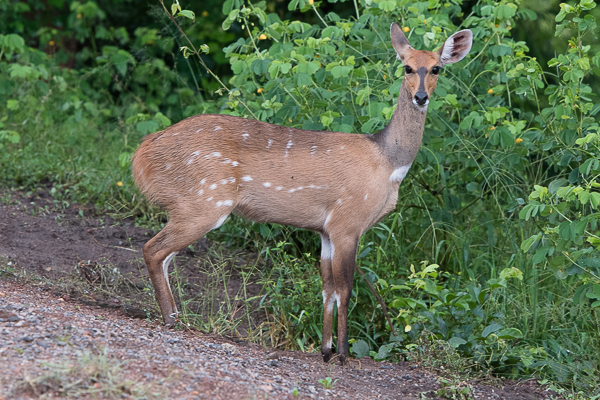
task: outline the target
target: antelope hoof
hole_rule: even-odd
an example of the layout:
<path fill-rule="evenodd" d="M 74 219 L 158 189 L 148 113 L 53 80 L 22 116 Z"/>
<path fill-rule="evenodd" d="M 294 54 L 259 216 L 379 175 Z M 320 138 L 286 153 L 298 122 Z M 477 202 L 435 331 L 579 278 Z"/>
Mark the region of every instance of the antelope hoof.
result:
<path fill-rule="evenodd" d="M 322 351 L 323 362 L 328 363 L 331 359 L 333 354 L 330 348 L 328 351 Z"/>
<path fill-rule="evenodd" d="M 178 317 L 179 313 L 177 312 L 175 312 L 168 315 L 164 316 L 164 320 L 166 328 L 167 327 L 171 327 L 175 326 L 175 325 L 179 319 Z"/>

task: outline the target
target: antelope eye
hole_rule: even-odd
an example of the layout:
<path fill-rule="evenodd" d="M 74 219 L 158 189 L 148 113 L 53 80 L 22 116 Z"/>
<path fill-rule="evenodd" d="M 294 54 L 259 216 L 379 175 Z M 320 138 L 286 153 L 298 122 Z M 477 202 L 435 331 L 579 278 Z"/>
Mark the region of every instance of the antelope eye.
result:
<path fill-rule="evenodd" d="M 440 67 L 438 66 L 436 66 L 432 68 L 431 73 L 435 75 L 438 75 L 440 71 Z"/>
<path fill-rule="evenodd" d="M 410 66 L 406 66 L 404 67 L 405 71 L 406 74 L 410 74 L 414 72 L 413 71 L 411 67 Z"/>

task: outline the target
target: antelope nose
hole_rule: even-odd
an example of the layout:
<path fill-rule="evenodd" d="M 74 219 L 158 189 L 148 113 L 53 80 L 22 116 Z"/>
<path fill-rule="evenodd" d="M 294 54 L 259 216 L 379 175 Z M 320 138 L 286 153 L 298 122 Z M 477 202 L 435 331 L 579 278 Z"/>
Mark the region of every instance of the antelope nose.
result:
<path fill-rule="evenodd" d="M 426 104 L 428 100 L 428 96 L 426 92 L 422 91 L 420 91 L 415 94 L 415 100 L 418 105 L 422 106 Z"/>

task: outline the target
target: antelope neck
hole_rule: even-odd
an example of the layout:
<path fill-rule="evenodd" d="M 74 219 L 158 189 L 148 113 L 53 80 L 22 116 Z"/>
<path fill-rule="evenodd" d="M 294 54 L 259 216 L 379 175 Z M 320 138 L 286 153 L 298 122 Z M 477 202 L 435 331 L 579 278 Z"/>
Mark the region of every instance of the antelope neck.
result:
<path fill-rule="evenodd" d="M 406 85 L 404 80 L 401 86 L 397 105 L 389 124 L 382 130 L 372 135 L 371 139 L 377 143 L 382 154 L 389 162 L 393 169 L 409 165 L 413 162 L 421 145 L 426 115 L 426 108 L 422 110 L 418 109 L 412 102 L 412 96 Z"/>

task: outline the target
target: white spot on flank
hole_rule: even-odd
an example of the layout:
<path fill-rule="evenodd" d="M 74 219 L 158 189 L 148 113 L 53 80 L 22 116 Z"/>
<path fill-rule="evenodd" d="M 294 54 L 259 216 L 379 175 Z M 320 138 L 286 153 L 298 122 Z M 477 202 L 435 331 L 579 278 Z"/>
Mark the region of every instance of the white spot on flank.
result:
<path fill-rule="evenodd" d="M 204 178 L 200 181 L 200 185 L 204 185 L 206 181 L 206 178 Z"/>
<path fill-rule="evenodd" d="M 175 132 L 177 133 L 173 133 L 172 137 L 173 136 L 179 135 L 179 132 Z"/>
<path fill-rule="evenodd" d="M 231 206 L 233 205 L 233 201 L 231 200 L 224 200 L 223 203 L 224 206 Z"/>
<path fill-rule="evenodd" d="M 342 199 L 339 199 L 335 202 L 338 204 L 342 204 Z"/>
<path fill-rule="evenodd" d="M 242 135 L 244 142 L 246 141 L 249 136 L 249 134 L 245 133 L 246 134 L 242 134 Z"/>
<path fill-rule="evenodd" d="M 213 226 L 211 230 L 217 229 L 218 228 L 224 223 L 227 218 L 228 215 L 223 215 L 223 216 L 219 218 L 215 225 Z"/>
<path fill-rule="evenodd" d="M 219 126 L 215 126 L 214 131 L 222 130 L 223 129 Z"/>
<path fill-rule="evenodd" d="M 288 142 L 286 146 L 286 149 L 290 149 L 292 147 L 293 143 L 291 140 L 289 141 Z"/>
<path fill-rule="evenodd" d="M 269 182 L 264 182 L 263 185 L 265 187 L 271 187 L 271 183 Z"/>
<path fill-rule="evenodd" d="M 267 143 L 268 141 L 268 143 L 266 147 L 266 149 L 269 149 L 271 145 L 273 142 L 273 140 L 272 139 L 268 139 Z"/>
<path fill-rule="evenodd" d="M 243 181 L 248 182 L 254 180 L 250 177 L 252 176 L 247 175 L 245 176 L 244 176 L 240 179 Z"/>
<path fill-rule="evenodd" d="M 334 254 L 334 246 L 330 239 L 327 238 L 323 236 L 321 236 L 322 244 L 321 255 L 321 259 L 324 260 L 329 260 L 333 258 Z"/>
<path fill-rule="evenodd" d="M 216 203 L 216 207 L 221 207 L 223 205 L 223 201 L 217 201 Z"/>
<path fill-rule="evenodd" d="M 193 157 L 191 160 L 190 158 L 187 162 L 187 165 L 191 164 L 193 161 Z"/>
<path fill-rule="evenodd" d="M 368 192 L 364 197 L 364 200 L 367 200 L 368 196 Z"/>
<path fill-rule="evenodd" d="M 294 189 L 291 189 L 287 192 L 292 193 L 293 193 L 297 190 L 293 188 Z"/>
<path fill-rule="evenodd" d="M 344 148 L 344 146 L 341 146 L 342 151 Z"/>
<path fill-rule="evenodd" d="M 201 189 L 199 190 L 197 191 L 199 192 L 197 192 L 200 197 L 203 193 L 203 190 Z"/>
<path fill-rule="evenodd" d="M 281 186 L 279 186 L 275 188 L 278 192 L 279 191 L 283 189 Z"/>
<path fill-rule="evenodd" d="M 401 182 L 405 177 L 412 164 L 411 162 L 411 164 L 400 167 L 394 170 L 390 176 L 389 181 L 392 182 Z"/>
<path fill-rule="evenodd" d="M 228 181 L 225 179 L 223 179 L 219 182 L 223 185 L 227 184 Z"/>
<path fill-rule="evenodd" d="M 167 170 L 171 168 L 171 164 L 169 163 L 168 162 L 165 166 L 165 170 Z"/>
<path fill-rule="evenodd" d="M 317 146 L 311 146 L 311 150 L 310 153 L 311 155 L 315 155 L 317 151 Z"/>
<path fill-rule="evenodd" d="M 210 201 L 212 201 L 213 197 L 209 197 L 207 200 L 207 202 Z"/>
<path fill-rule="evenodd" d="M 231 183 L 235 183 L 236 179 L 234 177 L 230 177 L 226 179 Z"/>
<path fill-rule="evenodd" d="M 328 153 L 332 151 L 329 149 L 325 152 Z"/>
<path fill-rule="evenodd" d="M 221 153 L 217 152 L 214 152 L 210 154 L 214 157 L 221 157 Z"/>
<path fill-rule="evenodd" d="M 210 187 L 211 190 L 215 190 L 217 188 L 217 184 L 212 184 Z"/>
<path fill-rule="evenodd" d="M 198 133 L 204 129 L 202 128 L 201 128 L 197 130 L 196 133 Z"/>
<path fill-rule="evenodd" d="M 191 154 L 193 157 L 197 157 L 199 155 L 199 151 L 196 151 Z"/>
<path fill-rule="evenodd" d="M 240 164 L 236 161 L 232 161 L 231 164 L 233 167 L 236 167 Z"/>

